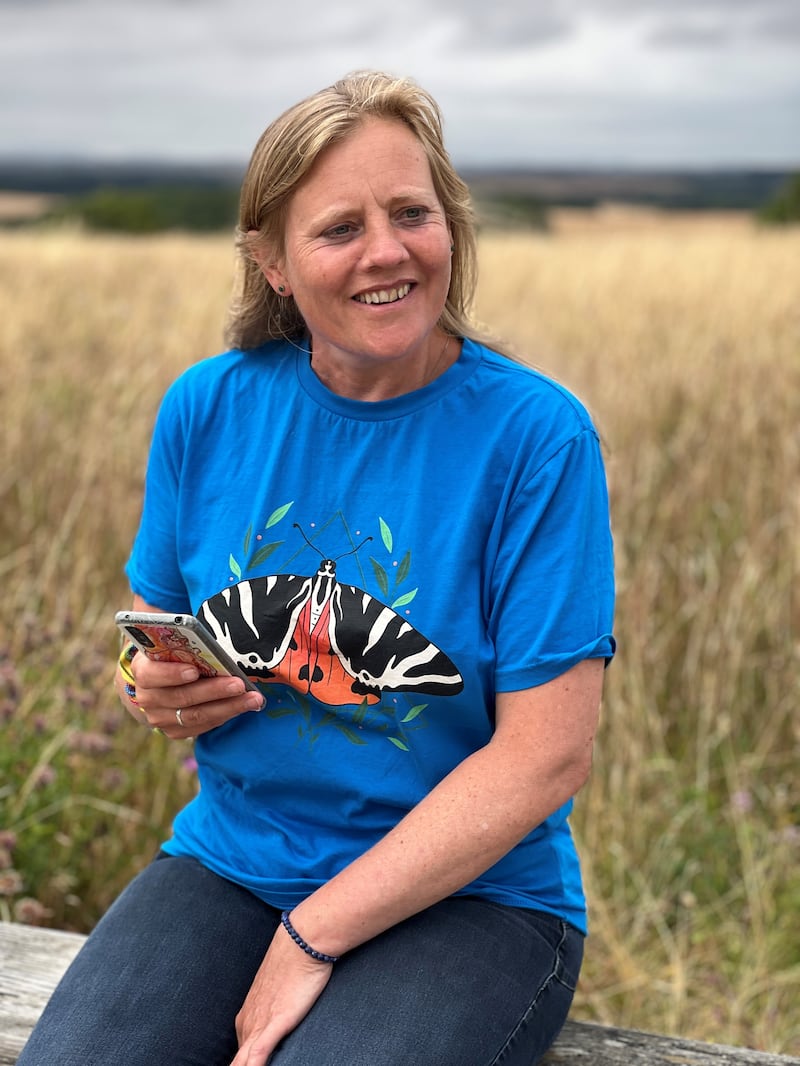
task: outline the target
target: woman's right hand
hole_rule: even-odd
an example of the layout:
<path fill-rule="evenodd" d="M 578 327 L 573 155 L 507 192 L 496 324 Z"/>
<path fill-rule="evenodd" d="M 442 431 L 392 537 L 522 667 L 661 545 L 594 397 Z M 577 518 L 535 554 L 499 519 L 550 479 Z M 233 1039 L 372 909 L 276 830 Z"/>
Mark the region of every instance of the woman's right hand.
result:
<path fill-rule="evenodd" d="M 210 731 L 242 713 L 261 710 L 265 702 L 258 692 L 248 690 L 240 678 L 221 676 L 200 679 L 198 669 L 186 663 L 153 661 L 140 651 L 130 661 L 130 670 L 135 682 L 135 702 L 125 691 L 125 680 L 118 668 L 116 675 L 116 688 L 122 704 L 134 718 L 172 739 L 189 739 Z M 132 607 L 134 611 L 163 614 L 163 609 L 147 603 L 142 597 L 134 595 Z"/>
<path fill-rule="evenodd" d="M 197 669 L 184 663 L 153 661 L 141 652 L 133 657 L 130 668 L 135 680 L 136 703 L 123 696 L 123 702 L 133 715 L 172 739 L 184 739 L 196 737 L 243 713 L 260 710 L 265 702 L 258 692 L 246 690 L 245 684 L 240 678 L 225 676 L 200 679 Z"/>

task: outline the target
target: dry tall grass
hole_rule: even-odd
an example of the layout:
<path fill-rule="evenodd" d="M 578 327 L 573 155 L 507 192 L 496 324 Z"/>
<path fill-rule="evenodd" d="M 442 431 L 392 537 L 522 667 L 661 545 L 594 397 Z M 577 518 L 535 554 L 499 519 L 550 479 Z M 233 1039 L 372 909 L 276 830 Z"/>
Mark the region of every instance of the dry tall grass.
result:
<path fill-rule="evenodd" d="M 800 467 L 800 232 L 760 232 L 740 223 L 576 227 L 573 219 L 553 236 L 487 235 L 482 240 L 478 316 L 584 398 L 603 433 L 611 483 L 619 581 L 618 659 L 609 671 L 594 775 L 578 802 L 574 822 L 585 860 L 593 929 L 575 1015 L 609 1022 L 800 1054 L 800 787 L 797 780 Z M 0 729 L 0 871 L 0 913 L 85 929 L 157 843 L 176 804 L 194 787 L 182 750 L 123 723 L 110 692 L 113 610 L 128 599 L 122 568 L 138 515 L 143 467 L 154 410 L 165 386 L 187 363 L 217 350 L 232 268 L 227 239 L 177 237 L 128 240 L 58 233 L 5 235 L 0 242 L 0 578 Z"/>

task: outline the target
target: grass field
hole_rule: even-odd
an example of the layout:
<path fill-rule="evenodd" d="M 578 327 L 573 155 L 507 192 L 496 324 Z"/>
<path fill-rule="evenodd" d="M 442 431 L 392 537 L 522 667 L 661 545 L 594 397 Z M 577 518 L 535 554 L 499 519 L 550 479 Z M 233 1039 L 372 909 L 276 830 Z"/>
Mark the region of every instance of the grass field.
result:
<path fill-rule="evenodd" d="M 612 211 L 592 217 L 564 213 L 549 235 L 485 234 L 477 317 L 584 398 L 602 433 L 610 478 L 618 571 L 618 661 L 609 669 L 594 774 L 577 802 L 573 823 L 584 857 L 592 929 L 575 1017 L 800 1055 L 800 717 L 800 231 L 759 231 L 740 218 L 701 220 Z M 0 916 L 86 930 L 163 837 L 173 812 L 195 787 L 189 747 L 161 742 L 128 720 L 113 699 L 114 610 L 129 599 L 122 568 L 137 523 L 146 450 L 156 406 L 167 383 L 188 363 L 218 350 L 233 261 L 228 239 L 173 236 L 131 240 L 61 231 L 33 234 L 19 231 L 0 238 Z"/>

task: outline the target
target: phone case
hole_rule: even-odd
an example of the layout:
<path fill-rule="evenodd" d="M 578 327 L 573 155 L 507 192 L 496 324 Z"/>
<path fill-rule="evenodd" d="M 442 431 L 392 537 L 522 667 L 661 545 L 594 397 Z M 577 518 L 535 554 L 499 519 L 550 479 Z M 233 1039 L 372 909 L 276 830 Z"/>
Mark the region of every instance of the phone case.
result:
<path fill-rule="evenodd" d="M 221 674 L 228 674 L 242 678 L 250 689 L 257 691 L 257 687 L 195 616 L 186 614 L 152 613 L 129 611 L 120 611 L 115 616 L 115 623 L 137 647 L 152 660 L 190 663 L 198 669 L 201 677 L 212 677 Z"/>

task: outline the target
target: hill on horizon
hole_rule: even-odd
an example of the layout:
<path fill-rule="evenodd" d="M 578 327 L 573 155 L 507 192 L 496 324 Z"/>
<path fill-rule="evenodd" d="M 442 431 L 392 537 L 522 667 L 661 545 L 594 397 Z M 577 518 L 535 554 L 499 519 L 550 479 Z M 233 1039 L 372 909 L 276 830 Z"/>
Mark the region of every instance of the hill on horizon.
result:
<path fill-rule="evenodd" d="M 464 167 L 460 171 L 477 201 L 536 202 L 544 206 L 590 207 L 609 201 L 655 206 L 667 209 L 692 210 L 754 210 L 769 200 L 795 172 L 791 169 L 725 168 L 714 169 L 664 168 L 488 167 Z M 237 189 L 243 176 L 246 164 L 191 164 L 133 161 L 116 163 L 69 160 L 38 161 L 0 158 L 0 190 L 63 196 L 84 195 L 100 189 L 141 190 L 151 188 L 179 188 Z"/>

